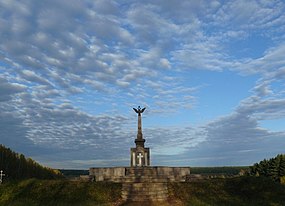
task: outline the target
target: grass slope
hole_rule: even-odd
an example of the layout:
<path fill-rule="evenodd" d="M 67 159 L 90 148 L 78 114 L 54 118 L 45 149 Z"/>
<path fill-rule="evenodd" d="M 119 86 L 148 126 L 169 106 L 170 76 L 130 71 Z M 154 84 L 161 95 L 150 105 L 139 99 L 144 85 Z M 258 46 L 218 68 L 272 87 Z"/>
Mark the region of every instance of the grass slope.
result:
<path fill-rule="evenodd" d="M 11 206 L 77 206 L 112 205 L 111 203 L 116 201 L 120 198 L 121 188 L 121 184 L 107 183 L 97 183 L 79 182 L 60 180 L 42 180 L 31 179 L 18 182 L 12 182 L 4 184 L 0 186 L 0 205 Z"/>
<path fill-rule="evenodd" d="M 42 180 L 31 179 L 22 181 L 6 183 L 0 186 L 0 205 L 9 206 L 97 206 L 110 206 L 119 202 L 121 191 L 121 184 L 111 183 L 105 183 L 99 182 L 95 183 L 60 180 Z M 170 191 L 174 200 L 181 200 L 185 205 L 198 206 L 285 206 L 285 186 L 275 182 L 268 178 L 256 177 L 239 177 L 237 178 L 212 179 L 186 183 L 173 183 L 169 184 Z"/>
<path fill-rule="evenodd" d="M 203 180 L 203 181 L 188 183 L 174 183 L 170 185 L 174 197 L 179 199 L 187 205 L 196 206 L 285 206 L 285 186 L 275 182 L 268 178 L 246 177 L 238 177 L 240 178 L 217 179 Z"/>

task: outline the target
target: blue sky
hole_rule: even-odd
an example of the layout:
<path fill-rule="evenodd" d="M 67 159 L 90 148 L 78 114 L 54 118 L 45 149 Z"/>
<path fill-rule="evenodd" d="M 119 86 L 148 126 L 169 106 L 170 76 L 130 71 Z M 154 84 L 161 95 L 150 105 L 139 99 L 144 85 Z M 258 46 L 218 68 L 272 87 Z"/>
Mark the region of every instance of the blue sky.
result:
<path fill-rule="evenodd" d="M 151 148 L 151 165 L 188 166 L 209 166 L 250 165 L 261 160 L 285 152 L 285 59 L 285 2 L 276 0 L 244 1 L 181 1 L 147 1 L 76 0 L 22 1 L 0 1 L 0 143 L 5 145 L 36 160 L 45 165 L 56 168 L 83 168 L 107 166 L 128 166 L 130 161 L 129 152 L 136 136 L 137 118 L 132 108 L 139 105 L 147 108 L 143 116 L 143 131 L 147 146 Z"/>

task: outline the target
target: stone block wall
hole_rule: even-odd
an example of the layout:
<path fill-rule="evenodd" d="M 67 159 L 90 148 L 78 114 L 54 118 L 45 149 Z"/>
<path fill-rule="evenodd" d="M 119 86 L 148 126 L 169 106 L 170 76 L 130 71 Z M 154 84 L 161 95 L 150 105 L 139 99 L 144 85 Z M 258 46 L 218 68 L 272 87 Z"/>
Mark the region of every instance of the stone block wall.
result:
<path fill-rule="evenodd" d="M 126 171 L 125 167 L 113 167 L 109 168 L 90 168 L 89 171 L 89 176 L 90 176 L 97 181 L 105 181 L 109 180 L 113 178 L 116 178 L 125 177 L 125 171 Z"/>
<path fill-rule="evenodd" d="M 133 179 L 137 179 L 138 177 L 144 179 L 151 179 L 155 181 L 166 180 L 166 181 L 177 182 L 185 181 L 187 176 L 190 175 L 190 167 L 170 167 L 158 166 L 156 167 L 122 167 L 100 168 L 90 168 L 89 173 L 90 177 L 96 181 L 104 181 L 121 182 L 125 182 L 129 181 Z"/>

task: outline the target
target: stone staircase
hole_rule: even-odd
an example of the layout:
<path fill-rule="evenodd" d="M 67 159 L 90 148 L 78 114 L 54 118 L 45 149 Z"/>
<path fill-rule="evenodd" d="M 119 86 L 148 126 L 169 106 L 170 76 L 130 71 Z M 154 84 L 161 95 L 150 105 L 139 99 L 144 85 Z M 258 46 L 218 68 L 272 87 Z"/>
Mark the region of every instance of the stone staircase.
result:
<path fill-rule="evenodd" d="M 141 202 L 152 202 L 163 201 L 167 201 L 168 197 L 168 190 L 167 183 L 160 183 L 156 182 L 156 183 L 149 182 L 145 183 L 123 183 L 122 190 L 122 198 L 124 201 Z"/>
<path fill-rule="evenodd" d="M 167 182 L 171 181 L 172 177 L 165 175 L 160 175 L 154 170 L 150 168 L 129 168 L 126 172 L 122 186 L 122 198 L 124 201 L 141 202 L 148 202 L 167 201 L 168 197 L 168 189 Z"/>

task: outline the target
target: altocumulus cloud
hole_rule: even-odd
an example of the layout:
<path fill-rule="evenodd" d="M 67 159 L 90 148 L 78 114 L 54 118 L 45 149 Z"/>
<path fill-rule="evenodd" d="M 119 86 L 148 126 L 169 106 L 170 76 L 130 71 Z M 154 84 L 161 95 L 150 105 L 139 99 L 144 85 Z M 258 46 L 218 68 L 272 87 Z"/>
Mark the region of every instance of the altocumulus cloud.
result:
<path fill-rule="evenodd" d="M 135 136 L 135 114 L 130 112 L 131 107 L 141 104 L 147 107 L 145 135 L 153 152 L 153 164 L 176 165 L 216 165 L 249 164 L 284 151 L 284 130 L 273 131 L 260 125 L 265 120 L 283 121 L 285 117 L 284 90 L 285 64 L 283 56 L 285 49 L 284 2 L 280 1 L 203 1 L 154 1 L 93 1 L 57 0 L 41 1 L 25 1 L 11 0 L 0 2 L 0 142 L 49 166 L 71 168 L 84 168 L 92 166 L 102 166 L 129 165 L 129 151 Z M 211 74 L 221 74 L 217 81 L 221 81 L 225 72 L 231 72 L 232 76 L 253 77 L 252 84 L 246 93 L 233 107 L 229 113 L 209 118 L 203 111 L 203 100 L 205 91 L 212 86 Z M 195 125 L 191 124 L 198 119 L 191 116 L 201 116 L 207 117 Z"/>

